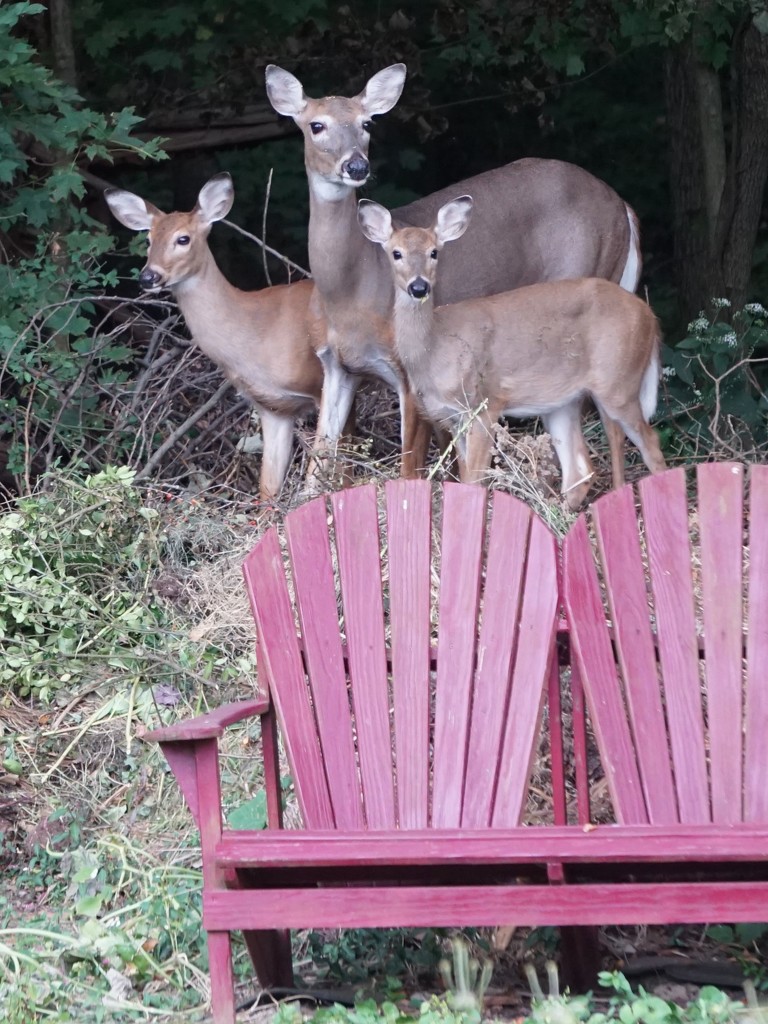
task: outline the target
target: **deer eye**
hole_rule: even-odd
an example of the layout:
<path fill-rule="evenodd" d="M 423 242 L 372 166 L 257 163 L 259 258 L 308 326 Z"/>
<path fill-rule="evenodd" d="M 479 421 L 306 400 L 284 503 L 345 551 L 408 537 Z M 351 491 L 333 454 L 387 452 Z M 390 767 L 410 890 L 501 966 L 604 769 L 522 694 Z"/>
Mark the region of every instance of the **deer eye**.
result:
<path fill-rule="evenodd" d="M 394 260 L 401 260 L 402 258 L 402 252 L 399 250 L 393 250 L 392 255 Z"/>
<path fill-rule="evenodd" d="M 176 244 L 183 246 L 188 246 L 191 240 L 189 235 L 181 235 L 176 240 Z"/>
<path fill-rule="evenodd" d="M 369 119 L 362 123 L 362 127 L 365 132 L 369 133 L 373 130 L 374 126 L 374 121 Z"/>
<path fill-rule="evenodd" d="M 438 259 L 438 251 L 437 249 L 433 249 L 430 253 L 430 257 L 433 261 Z"/>
<path fill-rule="evenodd" d="M 309 127 L 313 135 L 317 135 L 325 130 L 325 125 L 320 122 L 311 122 Z"/>

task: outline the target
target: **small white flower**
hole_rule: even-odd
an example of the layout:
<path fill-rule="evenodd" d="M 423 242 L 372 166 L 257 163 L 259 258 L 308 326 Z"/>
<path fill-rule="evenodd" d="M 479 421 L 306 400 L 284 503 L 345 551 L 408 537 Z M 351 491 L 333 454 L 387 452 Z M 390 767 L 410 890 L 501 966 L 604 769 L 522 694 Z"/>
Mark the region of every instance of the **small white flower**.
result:
<path fill-rule="evenodd" d="M 721 297 L 719 298 L 712 298 L 711 302 L 713 307 L 717 309 L 728 308 L 731 306 L 731 302 L 727 298 Z"/>
<path fill-rule="evenodd" d="M 661 372 L 663 378 L 667 379 L 676 376 L 676 371 L 674 367 L 670 366 L 664 366 Z"/>
<path fill-rule="evenodd" d="M 735 332 L 731 331 L 722 336 L 722 341 L 730 347 L 736 347 L 738 343 L 738 338 Z"/>
<path fill-rule="evenodd" d="M 700 333 L 706 330 L 711 325 L 708 319 L 701 314 L 698 318 L 689 323 L 688 330 L 691 333 Z"/>
<path fill-rule="evenodd" d="M 746 312 L 756 316 L 766 316 L 768 313 L 761 303 L 757 302 L 753 303 L 747 303 L 744 308 Z"/>

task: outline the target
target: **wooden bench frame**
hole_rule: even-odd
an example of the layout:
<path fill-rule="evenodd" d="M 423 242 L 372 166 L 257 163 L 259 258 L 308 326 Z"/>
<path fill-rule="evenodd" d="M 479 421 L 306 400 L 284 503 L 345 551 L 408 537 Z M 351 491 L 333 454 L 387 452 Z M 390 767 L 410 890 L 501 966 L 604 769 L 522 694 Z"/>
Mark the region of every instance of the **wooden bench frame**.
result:
<path fill-rule="evenodd" d="M 208 938 L 215 1024 L 233 1024 L 234 1012 L 230 932 L 241 929 L 262 985 L 292 983 L 289 928 L 560 925 L 565 970 L 574 986 L 588 986 L 596 965 L 595 925 L 768 921 L 768 755 L 758 737 L 768 735 L 768 684 L 760 685 L 760 666 L 768 663 L 768 526 L 768 467 L 753 466 L 750 473 L 749 572 L 742 575 L 745 510 L 743 466 L 715 464 L 697 468 L 700 578 L 691 579 L 688 480 L 680 469 L 640 482 L 641 519 L 631 485 L 598 500 L 559 544 L 525 506 L 508 496 L 493 496 L 483 564 L 472 563 L 474 521 L 482 535 L 487 511 L 483 490 L 449 483 L 441 488 L 442 548 L 440 614 L 458 631 L 469 602 L 478 612 L 473 586 L 485 588 L 482 621 L 469 652 L 449 629 L 431 649 L 423 629 L 384 653 L 384 669 L 369 657 L 378 643 L 346 621 L 347 647 L 342 647 L 337 612 L 318 599 L 313 578 L 337 571 L 327 554 L 327 499 L 318 499 L 289 514 L 286 521 L 293 577 L 287 587 L 278 531 L 269 531 L 250 555 L 245 570 L 258 627 L 261 696 L 147 734 L 161 745 L 200 830 L 203 867 L 203 915 Z M 334 800 L 315 777 L 324 766 L 288 736 L 288 752 L 307 829 L 283 829 L 275 700 L 283 728 L 296 731 L 295 703 L 279 674 L 372 677 L 404 669 L 407 676 L 437 670 L 462 689 L 462 671 L 478 685 L 468 705 L 482 711 L 485 657 L 516 680 L 546 694 L 551 772 L 551 824 L 520 827 L 530 758 L 512 788 L 511 818 L 469 802 L 470 782 L 491 718 L 475 734 L 460 722 L 457 749 L 469 751 L 457 783 L 448 754 L 439 768 L 442 703 L 436 717 L 430 820 L 415 826 L 404 821 L 409 807 L 384 807 L 385 821 L 339 824 L 333 816 L 348 813 L 348 798 Z M 225 728 L 257 715 L 260 721 L 269 828 L 263 832 L 229 831 L 222 824 L 218 742 Z M 370 518 L 382 513 L 371 485 L 336 494 L 331 500 L 342 590 L 368 602 L 365 587 L 381 554 Z M 430 484 L 400 481 L 386 485 L 390 581 L 409 576 L 409 559 L 429 561 Z M 495 617 L 513 564 L 498 565 L 521 519 L 525 518 L 512 653 Z M 586 706 L 615 809 L 616 823 L 591 822 Z M 541 719 L 529 696 L 509 705 L 503 729 L 519 728 L 515 749 L 531 757 L 530 728 Z M 394 636 L 419 618 L 409 595 L 401 609 L 388 605 Z M 366 790 L 365 765 L 358 762 L 365 813 L 375 815 L 379 795 Z M 703 726 L 700 673 L 705 673 L 710 717 Z M 562 701 L 567 693 L 571 735 L 564 749 Z M 287 602 L 296 599 L 304 639 L 300 640 Z M 468 796 L 464 808 L 450 803 L 457 786 Z M 274 625 L 283 601 L 282 634 Z M 358 732 L 367 728 L 365 714 L 355 720 Z M 482 778 L 472 782 L 472 795 L 482 791 Z M 438 769 L 449 774 L 438 792 Z M 396 525 L 405 507 L 413 518 Z"/>

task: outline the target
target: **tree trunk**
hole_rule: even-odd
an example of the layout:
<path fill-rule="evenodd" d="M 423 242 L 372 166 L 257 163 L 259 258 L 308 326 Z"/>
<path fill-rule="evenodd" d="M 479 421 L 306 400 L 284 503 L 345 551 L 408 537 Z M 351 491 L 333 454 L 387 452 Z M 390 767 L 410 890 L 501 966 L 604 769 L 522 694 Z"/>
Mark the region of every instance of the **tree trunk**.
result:
<path fill-rule="evenodd" d="M 727 296 L 735 309 L 739 308 L 750 298 L 749 287 L 753 255 L 768 173 L 768 35 L 761 33 L 752 22 L 737 41 L 733 59 L 734 73 L 734 107 L 732 114 L 734 129 L 729 187 L 722 218 L 722 267 Z"/>
<path fill-rule="evenodd" d="M 77 73 L 70 0 L 49 0 L 50 34 L 53 63 L 53 70 L 59 79 L 76 89 L 77 85 Z"/>
<path fill-rule="evenodd" d="M 701 93 L 697 86 L 697 66 L 692 38 L 688 38 L 668 52 L 665 69 L 665 90 L 669 133 L 670 179 L 673 219 L 674 260 L 679 289 L 679 302 L 683 318 L 689 320 L 705 307 L 710 297 L 722 295 L 725 286 L 718 272 L 718 262 L 712 259 L 713 225 L 710 220 L 713 197 L 707 202 L 707 179 L 713 182 L 713 169 L 707 174 L 705 167 L 705 119 L 699 104 Z M 719 140 L 713 136 L 718 127 L 717 122 L 708 131 L 711 152 L 715 152 Z"/>
<path fill-rule="evenodd" d="M 698 58 L 696 26 L 690 36 L 667 54 L 665 88 L 670 138 L 670 172 L 673 215 L 674 254 L 680 292 L 680 311 L 687 320 L 708 309 L 713 298 L 728 298 L 736 310 L 747 300 L 752 259 L 768 170 L 768 37 L 761 34 L 750 19 L 734 37 L 731 64 L 730 118 L 724 116 L 721 80 L 717 72 Z"/>

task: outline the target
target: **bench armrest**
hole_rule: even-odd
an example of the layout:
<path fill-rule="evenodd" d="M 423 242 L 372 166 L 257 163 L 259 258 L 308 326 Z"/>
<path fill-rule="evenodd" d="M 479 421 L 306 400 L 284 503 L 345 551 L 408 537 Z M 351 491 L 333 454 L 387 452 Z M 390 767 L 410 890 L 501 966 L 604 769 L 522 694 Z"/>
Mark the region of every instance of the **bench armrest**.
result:
<path fill-rule="evenodd" d="M 139 738 L 147 742 L 157 742 L 162 744 L 176 742 L 192 742 L 200 740 L 219 738 L 227 727 L 245 719 L 266 713 L 271 708 L 268 696 L 255 699 L 230 703 L 205 714 L 164 727 L 138 733 Z"/>
<path fill-rule="evenodd" d="M 165 727 L 139 733 L 143 741 L 159 743 L 171 769 L 182 791 L 201 834 L 201 800 L 209 807 L 206 818 L 207 823 L 211 815 L 210 807 L 214 805 L 220 820 L 221 796 L 218 763 L 218 740 L 226 727 L 248 718 L 264 714 L 270 710 L 270 701 L 267 697 L 231 703 L 205 714 Z"/>

